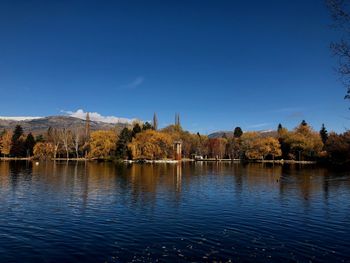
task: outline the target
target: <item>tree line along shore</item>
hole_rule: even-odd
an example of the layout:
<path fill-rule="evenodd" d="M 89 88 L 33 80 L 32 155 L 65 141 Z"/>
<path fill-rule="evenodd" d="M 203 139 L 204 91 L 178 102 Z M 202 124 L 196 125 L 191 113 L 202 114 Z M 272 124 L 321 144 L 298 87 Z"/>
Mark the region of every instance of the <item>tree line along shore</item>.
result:
<path fill-rule="evenodd" d="M 49 128 L 45 134 L 39 134 L 34 137 L 33 133 L 24 134 L 22 127 L 18 124 L 14 130 L 3 130 L 0 134 L 0 152 L 2 160 L 19 159 L 42 159 L 109 160 L 170 160 L 174 158 L 174 142 L 180 142 L 182 147 L 181 154 L 184 159 L 214 160 L 233 159 L 267 162 L 271 161 L 282 162 L 298 161 L 303 162 L 328 162 L 336 164 L 345 164 L 350 163 L 350 130 L 340 134 L 333 132 L 328 133 L 324 125 L 318 133 L 304 121 L 292 130 L 288 130 L 279 124 L 275 132 L 266 134 L 257 132 L 243 132 L 240 127 L 236 127 L 231 135 L 225 134 L 217 138 L 210 138 L 203 134 L 186 132 L 181 126 L 179 115 L 176 115 L 175 123 L 164 128 L 158 130 L 158 121 L 155 113 L 152 123 L 147 122 L 143 123 L 139 122 L 133 124 L 132 128 L 124 128 L 119 132 L 115 129 L 91 131 L 88 113 L 85 126 L 72 130 L 64 128 L 60 129 Z"/>

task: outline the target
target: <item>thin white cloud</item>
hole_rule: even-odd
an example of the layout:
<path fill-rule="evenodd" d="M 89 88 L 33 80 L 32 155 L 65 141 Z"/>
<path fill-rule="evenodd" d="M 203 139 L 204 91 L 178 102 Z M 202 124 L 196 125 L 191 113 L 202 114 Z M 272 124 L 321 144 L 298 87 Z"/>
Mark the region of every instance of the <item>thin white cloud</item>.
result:
<path fill-rule="evenodd" d="M 0 119 L 5 120 L 10 120 L 19 121 L 30 120 L 44 118 L 42 117 L 25 116 L 17 116 L 13 117 L 9 116 L 0 116 Z"/>
<path fill-rule="evenodd" d="M 286 108 L 281 108 L 268 111 L 269 112 L 278 113 L 282 113 L 287 112 L 285 113 L 300 111 L 304 110 L 304 108 L 300 107 L 284 107 Z"/>
<path fill-rule="evenodd" d="M 132 119 L 124 118 L 113 116 L 104 116 L 99 113 L 95 112 L 89 112 L 89 114 L 90 120 L 95 121 L 107 123 L 114 123 L 112 124 L 121 123 L 131 123 L 135 121 L 137 121 L 137 119 Z M 83 109 L 79 109 L 76 111 L 66 111 L 62 110 L 61 112 L 65 113 L 70 116 L 73 117 L 86 120 L 87 111 L 86 113 Z"/>
<path fill-rule="evenodd" d="M 250 128 L 259 128 L 264 127 L 270 125 L 270 123 L 257 123 L 259 124 L 254 124 L 246 127 Z"/>
<path fill-rule="evenodd" d="M 140 76 L 138 77 L 131 82 L 121 86 L 122 89 L 133 89 L 141 85 L 144 81 L 144 77 Z"/>

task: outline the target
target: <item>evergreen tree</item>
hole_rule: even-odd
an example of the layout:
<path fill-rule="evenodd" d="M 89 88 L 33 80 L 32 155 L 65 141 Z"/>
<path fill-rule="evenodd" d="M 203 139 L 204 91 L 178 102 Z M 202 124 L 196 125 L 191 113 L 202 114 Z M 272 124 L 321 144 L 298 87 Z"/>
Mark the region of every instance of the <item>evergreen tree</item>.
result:
<path fill-rule="evenodd" d="M 243 132 L 241 128 L 240 127 L 236 127 L 234 130 L 234 137 L 236 138 L 240 138 L 242 136 Z"/>
<path fill-rule="evenodd" d="M 23 157 L 26 155 L 25 146 L 24 142 L 22 138 L 23 132 L 23 128 L 19 125 L 17 125 L 14 130 L 11 141 L 11 146 L 10 155 L 14 156 L 15 157 Z"/>
<path fill-rule="evenodd" d="M 142 127 L 142 131 L 148 130 L 153 128 L 151 124 L 149 122 L 145 122 Z"/>
<path fill-rule="evenodd" d="M 141 128 L 139 124 L 137 123 L 136 123 L 133 128 L 132 132 L 132 136 L 135 137 L 136 135 L 136 134 L 140 133 L 142 129 Z"/>
<path fill-rule="evenodd" d="M 307 126 L 308 125 L 306 121 L 304 120 L 302 120 L 301 125 L 302 126 Z"/>
<path fill-rule="evenodd" d="M 40 142 L 44 142 L 44 138 L 42 134 L 40 134 L 35 137 L 35 141 L 36 143 Z"/>
<path fill-rule="evenodd" d="M 180 121 L 180 117 L 179 113 L 176 113 L 175 116 L 175 126 L 178 128 L 182 127 L 181 126 Z"/>
<path fill-rule="evenodd" d="M 29 156 L 33 156 L 33 151 L 35 144 L 36 143 L 34 138 L 32 134 L 33 133 L 29 133 L 27 136 L 24 145 L 25 143 L 26 155 Z"/>
<path fill-rule="evenodd" d="M 86 115 L 85 128 L 85 139 L 87 142 L 90 138 L 90 118 L 89 113 L 88 111 Z"/>
<path fill-rule="evenodd" d="M 277 129 L 278 133 L 283 129 L 283 127 L 281 123 L 280 122 Z"/>
<path fill-rule="evenodd" d="M 124 159 L 132 156 L 128 148 L 128 144 L 132 141 L 133 136 L 133 132 L 127 128 L 124 128 L 121 132 L 119 136 L 119 138 L 116 145 L 116 157 L 120 159 Z"/>
<path fill-rule="evenodd" d="M 154 130 L 158 130 L 158 119 L 156 113 L 154 113 L 153 120 L 153 128 Z"/>
<path fill-rule="evenodd" d="M 323 143 L 325 145 L 328 139 L 328 133 L 326 129 L 324 124 L 323 123 L 320 131 L 320 135 Z"/>

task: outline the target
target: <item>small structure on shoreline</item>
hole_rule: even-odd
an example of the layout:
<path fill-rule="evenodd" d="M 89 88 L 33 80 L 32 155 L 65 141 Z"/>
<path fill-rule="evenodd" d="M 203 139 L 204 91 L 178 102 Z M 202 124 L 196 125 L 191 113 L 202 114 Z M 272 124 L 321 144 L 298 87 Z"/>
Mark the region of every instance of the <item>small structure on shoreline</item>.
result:
<path fill-rule="evenodd" d="M 182 142 L 180 141 L 175 141 L 174 144 L 174 160 L 180 161 L 182 158 Z"/>

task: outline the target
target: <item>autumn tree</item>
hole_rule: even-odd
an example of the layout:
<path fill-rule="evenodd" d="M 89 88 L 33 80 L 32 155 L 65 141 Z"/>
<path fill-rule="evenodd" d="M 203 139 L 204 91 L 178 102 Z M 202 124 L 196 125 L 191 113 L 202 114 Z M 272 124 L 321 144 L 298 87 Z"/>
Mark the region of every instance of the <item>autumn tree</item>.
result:
<path fill-rule="evenodd" d="M 33 151 L 34 157 L 38 159 L 50 159 L 54 157 L 55 151 L 55 147 L 52 143 L 46 142 L 39 142 L 35 144 Z"/>
<path fill-rule="evenodd" d="M 242 149 L 246 158 L 251 159 L 264 159 L 269 155 L 271 155 L 274 160 L 275 157 L 279 157 L 282 154 L 279 142 L 277 138 L 269 137 L 262 137 L 259 133 L 255 132 L 247 132 L 242 135 Z"/>
<path fill-rule="evenodd" d="M 12 135 L 10 131 L 4 130 L 1 137 L 0 138 L 0 151 L 3 156 L 8 156 L 10 154 L 11 146 Z"/>
<path fill-rule="evenodd" d="M 318 132 L 313 131 L 311 127 L 302 123 L 292 132 L 288 133 L 286 141 L 290 145 L 290 149 L 295 152 L 298 156 L 298 160 L 300 161 L 302 156 L 309 158 L 313 158 L 317 157 L 322 150 L 323 144 L 320 136 Z"/>
<path fill-rule="evenodd" d="M 329 160 L 333 163 L 337 164 L 341 164 L 350 163 L 350 131 L 348 131 L 343 134 L 339 134 L 339 135 L 333 132 L 330 133 L 325 146 L 326 152 L 327 150 Z"/>
<path fill-rule="evenodd" d="M 59 130 L 59 134 L 61 141 L 62 144 L 66 153 L 66 158 L 69 159 L 70 147 L 71 149 L 72 143 L 72 132 L 69 130 L 65 128 Z"/>
<path fill-rule="evenodd" d="M 134 159 L 159 159 L 168 158 L 173 155 L 173 141 L 170 135 L 165 133 L 152 130 L 147 130 L 136 135 L 136 136 L 129 145 L 132 155 Z"/>
<path fill-rule="evenodd" d="M 104 159 L 110 157 L 108 156 L 112 156 L 114 151 L 116 147 L 117 137 L 115 131 L 109 130 L 98 130 L 100 131 L 95 131 L 91 133 L 90 139 L 89 143 L 90 147 L 89 157 L 91 158 Z"/>
<path fill-rule="evenodd" d="M 52 143 L 54 151 L 53 154 L 53 158 L 57 158 L 57 154 L 60 146 L 61 145 L 61 141 L 60 134 L 59 130 L 55 129 L 56 128 L 49 127 L 47 133 L 47 142 Z"/>
<path fill-rule="evenodd" d="M 227 139 L 227 147 L 226 151 L 228 156 L 232 159 L 236 159 L 240 158 L 241 148 L 241 138 L 233 137 Z"/>
<path fill-rule="evenodd" d="M 281 147 L 279 142 L 277 138 L 271 137 L 265 137 L 267 138 L 263 138 L 261 143 L 267 147 L 267 152 L 264 156 L 264 159 L 267 155 L 271 155 L 274 160 L 276 156 L 277 157 L 280 157 L 282 154 Z"/>
<path fill-rule="evenodd" d="M 223 138 L 209 138 L 208 141 L 208 151 L 210 156 L 214 158 L 217 158 L 222 159 L 224 156 L 226 148 L 227 139 Z"/>
<path fill-rule="evenodd" d="M 208 146 L 207 148 L 208 142 L 208 136 L 204 135 L 202 135 L 198 132 L 197 131 L 196 138 L 194 143 L 195 151 L 192 153 L 198 154 L 204 156 L 208 155 Z"/>
<path fill-rule="evenodd" d="M 79 153 L 80 147 L 82 147 L 84 143 L 84 133 L 82 129 L 80 128 L 75 128 L 71 135 L 72 137 L 72 144 L 75 152 L 76 158 L 79 158 Z"/>

